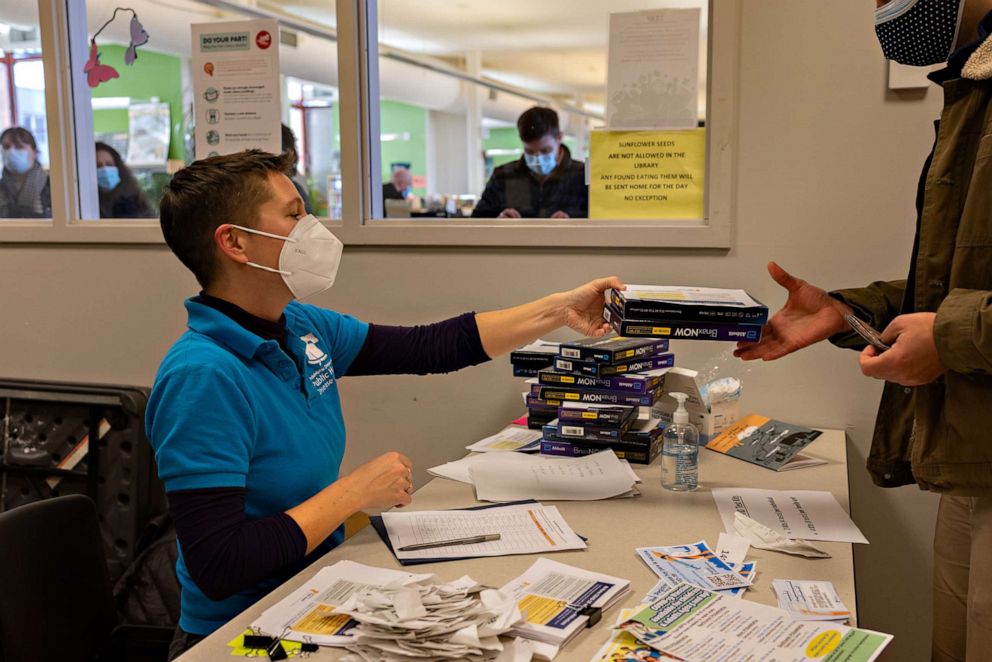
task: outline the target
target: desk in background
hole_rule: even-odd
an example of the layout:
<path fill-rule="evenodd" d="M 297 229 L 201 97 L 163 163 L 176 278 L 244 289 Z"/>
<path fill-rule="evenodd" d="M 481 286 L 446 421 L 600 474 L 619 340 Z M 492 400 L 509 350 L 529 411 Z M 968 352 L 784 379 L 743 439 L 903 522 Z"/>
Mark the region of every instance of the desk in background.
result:
<path fill-rule="evenodd" d="M 808 454 L 827 460 L 827 465 L 778 473 L 710 451 L 700 450 L 700 488 L 694 493 L 669 493 L 660 487 L 660 460 L 650 466 L 632 465 L 642 480 L 639 498 L 586 502 L 554 502 L 575 532 L 588 537 L 589 550 L 548 554 L 556 561 L 632 580 L 630 592 L 620 604 L 607 611 L 599 624 L 576 637 L 555 660 L 588 660 L 609 637 L 609 628 L 621 607 L 633 607 L 658 580 L 633 550 L 639 547 L 691 543 L 704 538 L 714 548 L 723 526 L 711 494 L 710 488 L 743 486 L 770 489 L 831 491 L 843 508 L 850 511 L 845 432 L 829 429 L 809 447 Z M 371 527 L 366 528 L 261 600 L 178 659 L 184 662 L 213 661 L 230 658 L 226 644 L 243 631 L 265 609 L 272 606 L 324 566 L 346 559 L 373 566 L 402 569 Z M 833 558 L 815 560 L 752 548 L 747 558 L 758 561 L 755 584 L 743 598 L 770 605 L 778 605 L 771 587 L 773 579 L 831 580 L 844 603 L 857 615 L 851 543 L 819 543 Z M 538 555 L 522 555 L 408 566 L 409 572 L 435 573 L 445 582 L 467 574 L 481 583 L 499 587 L 524 572 Z M 415 493 L 410 509 L 423 510 L 444 509 L 477 505 L 471 485 L 436 478 Z M 310 659 L 335 660 L 345 654 L 339 649 L 323 648 Z"/>

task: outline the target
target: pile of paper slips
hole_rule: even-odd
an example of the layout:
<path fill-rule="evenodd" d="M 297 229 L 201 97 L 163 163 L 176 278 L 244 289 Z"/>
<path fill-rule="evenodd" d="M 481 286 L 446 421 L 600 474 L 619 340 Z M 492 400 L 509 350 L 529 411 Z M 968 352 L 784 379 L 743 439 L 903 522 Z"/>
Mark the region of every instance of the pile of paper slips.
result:
<path fill-rule="evenodd" d="M 495 590 L 483 587 L 467 576 L 449 583 L 437 583 L 435 577 L 421 575 L 405 580 L 397 580 L 383 587 L 371 587 L 357 591 L 335 611 L 347 614 L 359 624 L 350 632 L 355 636 L 355 643 L 347 647 L 349 662 L 384 661 L 419 659 L 452 659 L 476 661 L 525 662 L 532 660 L 532 647 L 526 640 L 501 641 L 498 636 L 505 633 L 521 620 L 521 613 L 512 597 Z"/>

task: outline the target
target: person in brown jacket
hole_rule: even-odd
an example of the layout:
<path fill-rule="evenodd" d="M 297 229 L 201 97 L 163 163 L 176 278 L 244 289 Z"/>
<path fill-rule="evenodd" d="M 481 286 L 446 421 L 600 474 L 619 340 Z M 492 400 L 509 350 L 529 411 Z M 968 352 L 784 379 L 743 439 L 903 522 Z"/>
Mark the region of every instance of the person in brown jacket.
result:
<path fill-rule="evenodd" d="M 772 278 L 789 291 L 787 303 L 770 319 L 761 342 L 737 347 L 736 355 L 743 359 L 774 360 L 822 340 L 861 351 L 860 362 L 863 374 L 886 381 L 866 466 L 876 484 L 887 488 L 913 483 L 941 495 L 934 539 L 934 611 L 932 660 L 992 661 L 992 438 L 986 418 L 992 403 L 992 56 L 992 0 L 897 0 L 876 3 L 876 31 L 886 58 L 917 66 L 947 62 L 947 67 L 929 76 L 944 89 L 944 103 L 934 148 L 923 169 L 917 199 L 917 233 L 908 278 L 829 293 L 786 272 L 774 262 L 768 265 Z M 892 348 L 880 353 L 855 335 L 843 317 L 848 312 L 882 331 L 881 339 Z"/>

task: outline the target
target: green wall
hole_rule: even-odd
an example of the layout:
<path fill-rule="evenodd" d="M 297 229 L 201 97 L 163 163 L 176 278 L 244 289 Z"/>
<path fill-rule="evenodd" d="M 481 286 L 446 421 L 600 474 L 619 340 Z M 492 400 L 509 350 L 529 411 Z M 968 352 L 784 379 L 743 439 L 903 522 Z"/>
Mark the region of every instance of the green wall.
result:
<path fill-rule="evenodd" d="M 411 175 L 416 176 L 427 176 L 426 155 L 427 151 L 426 134 L 427 111 L 423 108 L 398 102 L 383 100 L 380 104 L 380 134 L 409 134 L 409 140 L 381 141 L 381 167 L 383 184 L 391 179 L 390 163 L 395 162 L 411 163 Z M 426 195 L 426 187 L 414 187 L 413 191 L 418 195 Z"/>
<path fill-rule="evenodd" d="M 492 149 L 515 149 L 520 150 L 520 154 L 515 155 L 493 155 L 493 167 L 496 167 L 517 160 L 522 152 L 522 145 L 516 127 L 505 127 L 503 128 L 493 128 L 489 129 L 488 136 L 483 142 L 483 147 L 486 152 Z"/>
<path fill-rule="evenodd" d="M 169 103 L 172 130 L 170 143 L 169 158 L 183 160 L 183 120 L 181 71 L 182 61 L 177 57 L 158 53 L 142 48 L 138 48 L 138 57 L 132 66 L 126 66 L 123 62 L 125 47 L 117 45 L 100 45 L 101 63 L 113 66 L 121 76 L 101 84 L 92 90 L 92 97 L 129 97 L 136 100 L 146 101 L 156 96 L 161 102 Z M 126 133 L 128 129 L 128 113 L 126 109 L 94 111 L 94 132 L 99 133 L 109 132 Z"/>

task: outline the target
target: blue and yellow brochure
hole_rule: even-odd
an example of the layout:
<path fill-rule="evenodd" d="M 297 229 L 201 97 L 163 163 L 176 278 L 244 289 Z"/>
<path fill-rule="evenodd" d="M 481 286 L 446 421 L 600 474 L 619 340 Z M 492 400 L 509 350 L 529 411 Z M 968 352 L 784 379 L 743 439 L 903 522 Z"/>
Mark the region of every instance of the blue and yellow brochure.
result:
<path fill-rule="evenodd" d="M 564 645 L 586 626 L 593 612 L 600 613 L 620 600 L 629 590 L 630 584 L 629 580 L 589 571 L 540 557 L 526 572 L 500 589 L 505 594 L 513 595 L 523 616 L 523 622 L 515 627 L 511 634 L 557 646 Z"/>

